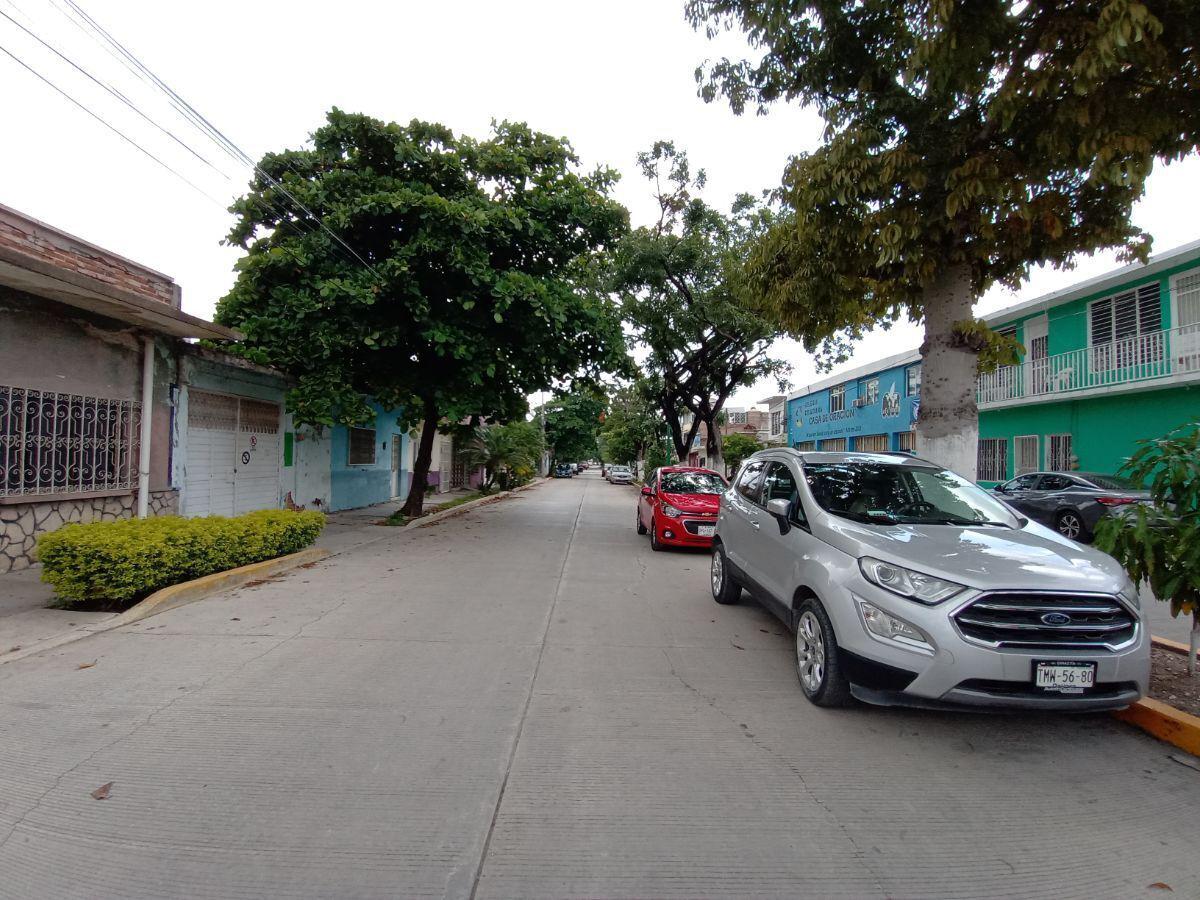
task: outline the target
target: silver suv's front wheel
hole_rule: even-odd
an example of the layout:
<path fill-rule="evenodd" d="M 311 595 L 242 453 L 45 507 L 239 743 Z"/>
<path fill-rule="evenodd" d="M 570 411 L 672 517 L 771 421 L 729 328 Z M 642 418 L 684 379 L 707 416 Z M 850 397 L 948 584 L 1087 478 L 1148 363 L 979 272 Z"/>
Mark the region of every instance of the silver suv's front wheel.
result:
<path fill-rule="evenodd" d="M 713 598 L 717 602 L 724 605 L 736 603 L 740 598 L 742 588 L 731 576 L 728 563 L 722 545 L 718 543 L 713 547 L 710 571 L 710 581 Z"/>
<path fill-rule="evenodd" d="M 841 667 L 839 651 L 831 624 L 824 609 L 818 601 L 810 598 L 801 605 L 796 627 L 796 667 L 802 690 L 807 698 L 818 706 L 832 707 L 848 705 L 852 698 L 848 681 Z"/>

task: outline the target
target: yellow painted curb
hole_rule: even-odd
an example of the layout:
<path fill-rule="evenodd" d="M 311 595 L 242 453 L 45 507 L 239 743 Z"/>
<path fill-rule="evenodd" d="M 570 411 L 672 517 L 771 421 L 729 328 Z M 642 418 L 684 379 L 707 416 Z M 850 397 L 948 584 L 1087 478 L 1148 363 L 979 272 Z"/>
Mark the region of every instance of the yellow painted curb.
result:
<path fill-rule="evenodd" d="M 1149 698 L 1144 698 L 1125 709 L 1113 712 L 1115 717 L 1134 725 L 1154 736 L 1194 755 L 1200 756 L 1200 718 L 1185 712 L 1160 701 Z"/>
<path fill-rule="evenodd" d="M 329 555 L 329 551 L 319 548 L 309 548 L 295 553 L 212 574 L 161 589 L 111 620 L 105 621 L 103 631 L 129 624 L 166 610 L 199 600 L 219 592 L 243 585 L 248 582 L 272 576 L 302 565 L 318 561 Z"/>

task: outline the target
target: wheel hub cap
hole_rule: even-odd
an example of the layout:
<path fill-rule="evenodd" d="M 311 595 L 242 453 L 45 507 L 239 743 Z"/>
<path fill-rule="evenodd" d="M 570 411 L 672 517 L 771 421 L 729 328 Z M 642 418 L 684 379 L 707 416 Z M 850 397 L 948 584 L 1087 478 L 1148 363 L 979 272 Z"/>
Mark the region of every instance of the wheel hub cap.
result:
<path fill-rule="evenodd" d="M 797 665 L 801 681 L 806 689 L 811 693 L 816 692 L 823 684 L 825 656 L 825 647 L 820 624 L 812 612 L 806 610 L 797 626 L 796 641 Z"/>

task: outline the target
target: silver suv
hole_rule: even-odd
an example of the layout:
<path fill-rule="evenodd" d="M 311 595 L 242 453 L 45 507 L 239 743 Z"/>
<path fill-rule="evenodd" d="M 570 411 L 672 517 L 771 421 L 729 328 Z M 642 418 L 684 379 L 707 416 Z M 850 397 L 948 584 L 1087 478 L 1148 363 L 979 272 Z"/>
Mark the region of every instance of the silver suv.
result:
<path fill-rule="evenodd" d="M 736 603 L 744 587 L 796 633 L 796 666 L 805 697 L 821 706 L 845 705 L 853 697 L 872 703 L 936 707 L 1015 707 L 1074 710 L 1123 708 L 1148 691 L 1149 638 L 1141 618 L 1137 590 L 1114 559 L 1024 518 L 976 485 L 928 461 L 904 454 L 807 452 L 775 448 L 752 456 L 722 499 L 712 557 L 711 586 L 717 603 Z"/>

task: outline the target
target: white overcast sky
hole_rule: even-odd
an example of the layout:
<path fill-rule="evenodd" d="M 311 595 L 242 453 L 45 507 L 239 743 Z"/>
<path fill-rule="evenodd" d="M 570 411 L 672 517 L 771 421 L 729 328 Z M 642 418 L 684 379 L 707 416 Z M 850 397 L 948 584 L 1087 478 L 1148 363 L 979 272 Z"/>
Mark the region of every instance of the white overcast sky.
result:
<path fill-rule="evenodd" d="M 715 45 L 686 26 L 682 0 L 547 1 L 485 0 L 305 2 L 301 0 L 213 0 L 191 4 L 144 0 L 74 0 L 85 11 L 250 156 L 302 144 L 332 106 L 403 122 L 415 117 L 444 123 L 457 131 L 482 136 L 493 118 L 525 121 L 538 130 L 568 137 L 588 166 L 603 162 L 625 173 L 617 194 L 639 225 L 653 214 L 647 187 L 635 171 L 634 155 L 658 139 L 673 139 L 709 172 L 708 200 L 723 206 L 738 192 L 776 186 L 789 155 L 818 146 L 821 126 L 815 113 L 779 106 L 768 117 L 734 116 L 723 104 L 706 105 L 697 97 L 692 71 L 706 57 L 741 54 L 743 46 L 736 34 Z M 232 220 L 223 209 L 245 184 L 249 174 L 178 116 L 162 95 L 141 81 L 65 16 L 66 0 L 0 0 L 0 9 L 127 98 L 225 172 L 219 175 L 1 16 L 0 47 L 17 56 L 220 201 L 204 198 L 0 52 L 0 202 L 170 275 L 182 286 L 184 310 L 207 318 L 231 283 L 235 250 L 219 245 Z M 1200 161 L 1192 159 L 1155 171 L 1134 220 L 1153 235 L 1157 252 L 1195 239 Z M 1037 271 L 1020 293 L 994 290 L 978 306 L 982 314 L 1068 285 L 1119 265 L 1112 254 L 1082 259 L 1074 272 Z M 847 368 L 918 345 L 918 329 L 906 324 L 864 339 Z M 819 377 L 800 346 L 781 340 L 777 350 L 794 364 L 794 388 Z M 737 393 L 730 403 L 747 406 L 776 390 L 765 383 Z"/>

